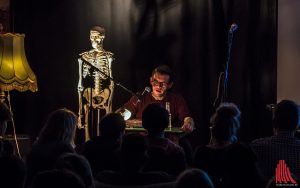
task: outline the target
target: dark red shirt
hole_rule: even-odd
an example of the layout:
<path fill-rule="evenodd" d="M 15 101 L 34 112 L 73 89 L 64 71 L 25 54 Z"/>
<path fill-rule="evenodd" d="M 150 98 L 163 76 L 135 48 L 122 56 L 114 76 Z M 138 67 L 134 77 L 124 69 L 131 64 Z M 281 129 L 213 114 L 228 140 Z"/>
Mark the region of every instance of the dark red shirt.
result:
<path fill-rule="evenodd" d="M 186 103 L 184 99 L 181 95 L 173 93 L 168 92 L 166 96 L 163 100 L 157 100 L 150 94 L 152 93 L 148 93 L 139 101 L 141 102 L 137 102 L 137 98 L 134 96 L 122 107 L 124 107 L 129 110 L 132 114 L 131 119 L 142 119 L 142 113 L 148 104 L 155 103 L 159 103 L 163 106 L 165 107 L 167 102 L 171 103 L 170 104 L 170 109 L 172 120 L 172 126 L 178 127 L 182 126 L 184 118 L 187 117 L 191 117 L 191 115 Z"/>

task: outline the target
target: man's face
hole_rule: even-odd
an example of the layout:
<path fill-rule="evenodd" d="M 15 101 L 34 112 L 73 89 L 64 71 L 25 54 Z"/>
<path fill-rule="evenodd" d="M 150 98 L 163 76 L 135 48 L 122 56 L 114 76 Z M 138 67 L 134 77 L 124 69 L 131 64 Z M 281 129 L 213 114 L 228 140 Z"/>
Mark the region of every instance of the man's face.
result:
<path fill-rule="evenodd" d="M 150 82 L 152 86 L 152 93 L 154 97 L 162 97 L 166 94 L 168 89 L 172 87 L 173 83 L 169 83 L 170 76 L 165 74 L 156 73 L 150 78 Z"/>

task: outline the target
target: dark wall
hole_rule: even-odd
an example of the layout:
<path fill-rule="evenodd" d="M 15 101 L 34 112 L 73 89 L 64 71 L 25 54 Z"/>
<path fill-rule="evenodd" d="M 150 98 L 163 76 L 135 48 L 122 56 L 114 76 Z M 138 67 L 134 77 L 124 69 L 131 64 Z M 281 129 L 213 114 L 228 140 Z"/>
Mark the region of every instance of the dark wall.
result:
<path fill-rule="evenodd" d="M 112 65 L 114 79 L 134 91 L 143 89 L 148 83 L 150 73 L 153 67 L 162 63 L 170 65 L 176 73 L 176 84 L 174 90 L 179 91 L 184 95 L 196 120 L 198 131 L 193 137 L 196 142 L 206 142 L 208 138 L 209 117 L 214 110 L 213 105 L 216 95 L 219 73 L 223 71 L 228 55 L 227 34 L 231 23 L 236 23 L 239 27 L 234 35 L 229 66 L 228 101 L 234 102 L 239 105 L 243 113 L 241 135 L 242 140 L 248 141 L 257 137 L 271 134 L 270 113 L 266 110 L 265 105 L 276 101 L 276 71 L 277 1 L 269 0 L 264 1 L 256 0 L 240 1 L 236 0 L 210 1 L 188 0 L 184 1 L 170 0 L 159 1 L 147 0 L 88 0 L 84 1 L 66 0 L 46 0 L 42 1 L 28 0 L 19 0 L 14 2 L 14 31 L 26 34 L 25 42 L 27 58 L 38 79 L 39 92 L 35 93 L 13 93 L 13 102 L 18 131 L 27 133 L 35 137 L 40 129 L 47 114 L 58 107 L 66 107 L 76 112 L 78 108 L 77 90 L 78 74 L 78 54 L 91 48 L 89 41 L 89 29 L 95 25 L 103 26 L 106 30 L 106 38 L 104 42 L 104 48 L 114 53 L 115 60 Z M 131 96 L 120 88 L 116 87 L 113 102 L 113 109 L 117 108 Z"/>

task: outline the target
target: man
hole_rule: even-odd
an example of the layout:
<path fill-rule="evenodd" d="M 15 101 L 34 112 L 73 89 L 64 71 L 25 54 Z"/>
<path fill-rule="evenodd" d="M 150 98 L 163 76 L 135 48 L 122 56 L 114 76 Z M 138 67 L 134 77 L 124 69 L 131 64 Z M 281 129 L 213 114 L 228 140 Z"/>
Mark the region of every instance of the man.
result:
<path fill-rule="evenodd" d="M 83 146 L 82 155 L 86 157 L 90 164 L 94 175 L 95 175 L 101 171 L 106 170 L 112 170 L 114 171 L 119 170 L 120 166 L 120 158 L 119 160 L 121 145 L 125 129 L 125 122 L 123 118 L 120 114 L 114 113 L 107 113 L 101 120 L 99 126 L 101 136 L 97 136 L 86 142 Z"/>
<path fill-rule="evenodd" d="M 150 83 L 152 87 L 152 91 L 146 94 L 142 97 L 138 103 L 134 95 L 123 107 L 131 112 L 131 118 L 141 119 L 143 110 L 145 109 L 148 104 L 155 103 L 160 103 L 161 105 L 166 107 L 169 103 L 169 110 L 171 117 L 171 122 L 172 126 L 179 127 L 181 126 L 185 132 L 191 132 L 195 129 L 194 122 L 193 118 L 192 118 L 186 103 L 184 99 L 181 95 L 172 93 L 167 90 L 172 89 L 173 83 L 173 73 L 169 67 L 165 65 L 160 65 L 154 69 L 150 78 Z"/>
<path fill-rule="evenodd" d="M 277 104 L 275 108 L 274 125 L 274 135 L 266 138 L 262 138 L 255 140 L 250 144 L 253 149 L 257 155 L 258 159 L 259 165 L 265 178 L 269 179 L 276 175 L 276 169 L 280 161 L 284 161 L 291 174 L 289 175 L 295 175 L 296 177 L 300 177 L 300 141 L 295 136 L 295 132 L 298 126 L 299 120 L 299 111 L 298 106 L 295 102 L 288 100 L 283 100 Z"/>
<path fill-rule="evenodd" d="M 144 128 L 146 129 L 148 133 L 147 137 L 148 141 L 148 150 L 149 160 L 147 164 L 144 169 L 146 171 L 163 171 L 175 177 L 177 177 L 187 166 L 185 153 L 182 147 L 178 145 L 169 139 L 165 137 L 165 130 L 168 126 L 169 122 L 169 114 L 167 110 L 162 106 L 158 103 L 152 103 L 147 105 L 144 110 L 142 114 L 142 119 Z"/>

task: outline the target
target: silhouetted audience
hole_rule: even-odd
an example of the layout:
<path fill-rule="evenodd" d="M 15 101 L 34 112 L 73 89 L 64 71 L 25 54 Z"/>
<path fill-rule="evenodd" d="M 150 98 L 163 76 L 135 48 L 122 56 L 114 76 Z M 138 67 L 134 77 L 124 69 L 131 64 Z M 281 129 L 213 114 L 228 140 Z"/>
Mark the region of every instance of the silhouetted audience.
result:
<path fill-rule="evenodd" d="M 209 144 L 204 146 L 200 146 L 196 149 L 194 157 L 194 167 L 204 170 L 212 179 L 216 187 L 254 187 L 252 186 L 261 187 L 264 185 L 259 174 L 259 172 L 256 166 L 256 156 L 249 146 L 239 143 L 237 137 L 237 133 L 240 126 L 240 111 L 236 105 L 232 103 L 222 103 L 211 117 L 211 140 Z"/>
<path fill-rule="evenodd" d="M 49 114 L 48 118 L 30 152 L 26 157 L 26 163 L 15 157 L 13 145 L 8 141 L 0 139 L 0 187 L 33 188 L 68 187 L 77 188 L 114 187 L 161 187 L 171 187 L 174 183 L 175 188 L 188 187 L 215 188 L 250 188 L 255 187 L 260 188 L 265 187 L 265 180 L 269 180 L 267 187 L 276 187 L 283 185 L 276 182 L 275 174 L 279 160 L 285 160 L 287 172 L 294 180 L 298 181 L 300 174 L 300 141 L 295 136 L 300 114 L 299 107 L 294 101 L 284 100 L 276 105 L 274 116 L 274 136 L 255 140 L 249 145 L 239 142 L 237 134 L 240 127 L 240 119 L 241 113 L 238 107 L 233 103 L 221 103 L 211 118 L 211 139 L 209 144 L 196 147 L 191 168 L 187 170 L 186 155 L 182 147 L 165 137 L 165 131 L 169 123 L 169 113 L 160 103 L 149 104 L 144 110 L 142 114 L 143 127 L 147 130 L 147 135 L 135 134 L 125 134 L 125 122 L 122 116 L 116 113 L 108 113 L 101 119 L 99 127 L 100 135 L 91 139 L 82 146 L 82 156 L 75 153 L 74 146 L 75 132 L 77 125 L 77 117 L 73 112 L 67 109 L 58 109 Z M 10 118 L 10 114 L 0 114 L 0 118 L 6 121 Z M 263 179 L 257 163 L 262 171 L 265 179 Z M 0 129 L 4 128 L 0 121 Z M 0 113 L 2 111 L 0 102 Z"/>
<path fill-rule="evenodd" d="M 147 106 L 144 110 L 142 114 L 142 118 L 143 126 L 147 131 L 148 134 L 147 137 L 149 145 L 148 152 L 149 157 L 149 161 L 144 170 L 153 171 L 163 171 L 175 177 L 179 174 L 185 169 L 187 165 L 184 151 L 181 147 L 165 137 L 164 135 L 165 133 L 164 131 L 167 127 L 169 123 L 169 115 L 167 110 L 158 103 L 152 103 Z"/>
<path fill-rule="evenodd" d="M 121 169 L 118 171 L 106 171 L 100 172 L 97 176 L 97 180 L 102 183 L 113 185 L 131 186 L 155 184 L 165 182 L 170 182 L 172 179 L 167 173 L 155 171 L 153 172 L 144 172 L 143 169 L 148 160 L 147 150 L 148 146 L 147 142 L 144 136 L 139 134 L 129 134 L 124 136 L 121 152 Z"/>
<path fill-rule="evenodd" d="M 3 188 L 23 188 L 24 186 L 25 181 L 26 171 L 25 163 L 19 158 L 15 156 L 11 155 L 3 155 L 5 156 L 0 156 L 0 187 Z"/>
<path fill-rule="evenodd" d="M 184 171 L 179 175 L 175 183 L 175 188 L 214 188 L 214 185 L 212 181 L 208 175 L 205 171 L 198 169 L 192 168 Z"/>
<path fill-rule="evenodd" d="M 37 140 L 33 145 L 33 146 L 26 158 L 26 164 L 28 169 L 27 180 L 26 185 L 30 185 L 33 177 L 39 172 L 53 169 L 56 161 L 61 154 L 68 153 L 74 153 L 74 144 L 75 130 L 77 126 L 77 117 L 71 110 L 65 109 L 59 109 L 54 111 L 49 115 L 45 124 L 41 131 Z"/>
<path fill-rule="evenodd" d="M 89 162 L 91 166 L 94 177 L 98 173 L 105 170 L 111 170 L 116 171 L 120 169 L 120 150 L 123 136 L 125 132 L 125 128 L 126 124 L 123 118 L 120 114 L 114 113 L 108 113 L 101 119 L 99 127 L 101 137 L 100 135 L 90 140 L 83 145 L 82 154 L 86 157 Z"/>
<path fill-rule="evenodd" d="M 72 153 L 67 153 L 62 155 L 61 155 L 56 162 L 56 165 L 55 165 L 57 169 L 66 170 L 72 171 L 73 172 L 79 176 L 83 181 L 86 187 L 89 188 L 93 188 L 95 187 L 94 180 L 91 168 L 89 163 L 85 157 L 78 154 Z"/>
<path fill-rule="evenodd" d="M 62 170 L 52 169 L 54 170 L 45 171 L 38 173 L 35 177 L 32 184 L 31 188 L 86 188 L 82 180 L 74 172 L 66 170 Z"/>
<path fill-rule="evenodd" d="M 262 138 L 252 141 L 251 146 L 257 155 L 259 164 L 264 176 L 269 179 L 275 176 L 276 168 L 280 160 L 284 160 L 290 172 L 296 176 L 299 180 L 300 174 L 300 140 L 295 137 L 295 132 L 298 126 L 299 122 L 299 108 L 298 104 L 293 101 L 289 100 L 281 100 L 275 107 L 275 112 L 273 121 L 273 125 L 274 135 L 270 137 Z"/>

